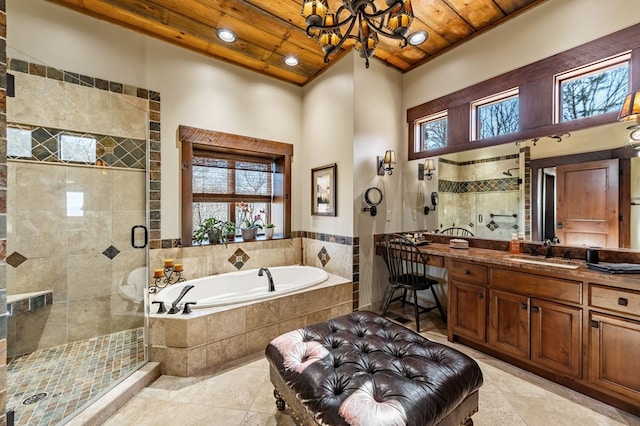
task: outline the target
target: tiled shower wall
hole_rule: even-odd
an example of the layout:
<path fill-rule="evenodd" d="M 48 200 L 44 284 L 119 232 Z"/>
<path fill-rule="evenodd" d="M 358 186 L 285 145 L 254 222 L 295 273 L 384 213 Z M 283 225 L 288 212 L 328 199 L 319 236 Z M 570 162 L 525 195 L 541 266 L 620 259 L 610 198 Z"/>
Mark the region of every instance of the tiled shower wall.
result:
<path fill-rule="evenodd" d="M 520 153 L 505 156 L 466 162 L 456 162 L 440 158 L 439 163 L 439 180 L 438 185 L 439 199 L 438 214 L 439 228 L 460 227 L 470 230 L 477 237 L 496 239 L 510 239 L 512 233 L 525 233 L 525 219 L 522 214 L 524 210 L 524 180 L 519 184 L 518 178 L 525 178 L 516 170 L 512 170 L 513 177 L 503 175 L 508 169 L 520 167 Z"/>
<path fill-rule="evenodd" d="M 12 295 L 50 290 L 53 294 L 53 304 L 21 313 L 15 312 L 8 319 L 8 348 L 10 357 L 42 349 L 142 326 L 143 318 L 146 252 L 131 248 L 130 237 L 131 226 L 145 222 L 145 171 L 60 165 L 36 162 L 17 162 L 9 161 L 8 185 L 12 188 L 8 196 L 8 208 L 14 213 L 8 219 L 9 232 L 6 240 L 10 253 L 7 259 L 7 292 Z M 67 192 L 84 193 L 82 216 L 67 216 Z"/>
<path fill-rule="evenodd" d="M 146 223 L 146 145 L 151 92 L 18 60 L 11 60 L 10 68 L 15 77 L 17 97 L 9 99 L 9 123 L 32 130 L 33 157 L 10 160 L 8 180 L 13 189 L 7 203 L 16 214 L 10 218 L 8 239 L 9 251 L 7 274 L 10 294 L 49 290 L 53 291 L 53 305 L 10 316 L 8 331 L 10 356 L 143 325 L 143 290 L 146 283 L 145 269 L 146 251 L 131 248 L 130 226 Z M 97 154 L 107 167 L 65 164 L 57 157 L 57 136 L 59 132 L 88 133 L 98 139 Z M 84 193 L 82 217 L 69 215 L 67 210 L 67 193 Z"/>

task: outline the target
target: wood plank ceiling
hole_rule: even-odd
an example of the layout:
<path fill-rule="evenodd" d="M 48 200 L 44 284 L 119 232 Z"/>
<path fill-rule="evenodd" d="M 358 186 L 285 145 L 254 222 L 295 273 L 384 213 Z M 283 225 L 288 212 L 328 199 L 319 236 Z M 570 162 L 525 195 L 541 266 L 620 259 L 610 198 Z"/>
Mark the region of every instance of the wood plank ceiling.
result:
<path fill-rule="evenodd" d="M 47 0 L 54 3 L 95 18 L 110 22 L 232 64 L 240 66 L 302 87 L 317 76 L 340 56 L 353 47 L 353 42 L 344 43 L 345 50 L 332 57 L 327 65 L 323 62 L 324 55 L 316 40 L 307 36 L 301 10 L 303 0 Z M 374 56 L 402 73 L 407 72 L 470 39 L 548 0 L 411 0 L 415 17 L 410 31 L 426 30 L 429 36 L 425 43 L 400 49 L 398 41 L 381 37 Z M 239 37 L 235 43 L 227 44 L 218 39 L 215 31 L 220 28 L 229 28 Z M 291 67 L 284 64 L 284 58 L 289 55 L 296 56 L 300 62 L 299 66 Z M 329 0 L 330 11 L 335 12 L 342 0 Z M 383 9 L 386 5 L 384 0 L 375 0 L 377 6 Z"/>

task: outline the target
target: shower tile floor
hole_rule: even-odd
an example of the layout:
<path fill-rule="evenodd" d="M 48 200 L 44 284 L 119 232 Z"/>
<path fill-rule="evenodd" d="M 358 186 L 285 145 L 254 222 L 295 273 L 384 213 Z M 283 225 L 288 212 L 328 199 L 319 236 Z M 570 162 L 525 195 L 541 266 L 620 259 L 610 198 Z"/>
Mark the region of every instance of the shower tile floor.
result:
<path fill-rule="evenodd" d="M 143 328 L 137 328 L 42 350 L 10 359 L 7 368 L 8 376 L 7 411 L 13 409 L 15 413 L 15 425 L 52 425 L 57 424 L 118 380 L 137 368 L 144 360 L 144 349 Z"/>
<path fill-rule="evenodd" d="M 276 409 L 272 386 L 268 377 L 268 361 L 263 357 L 239 362 L 235 367 L 193 377 L 177 377 L 164 375 L 141 391 L 107 421 L 104 426 L 134 425 L 139 426 L 171 426 L 178 425 L 211 426 L 295 426 L 288 408 L 281 412 Z M 640 426 L 640 418 L 537 376 L 467 347 L 446 341 L 446 326 L 436 311 L 421 315 L 421 334 L 430 339 L 456 348 L 477 360 L 484 374 L 484 383 L 480 391 L 479 412 L 473 416 L 475 426 Z M 415 331 L 412 308 L 408 304 L 404 309 L 395 303 L 388 317 Z"/>

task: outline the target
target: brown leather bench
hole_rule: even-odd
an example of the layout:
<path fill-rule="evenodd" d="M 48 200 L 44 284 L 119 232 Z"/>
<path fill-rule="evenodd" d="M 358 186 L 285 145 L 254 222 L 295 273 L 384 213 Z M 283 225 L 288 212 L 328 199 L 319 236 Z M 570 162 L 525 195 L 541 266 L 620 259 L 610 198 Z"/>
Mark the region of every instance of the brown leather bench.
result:
<path fill-rule="evenodd" d="M 286 333 L 271 341 L 265 352 L 270 365 L 270 376 L 279 409 L 289 406 L 296 421 L 303 425 L 359 425 L 366 426 L 385 425 L 472 425 L 471 416 L 478 410 L 478 390 L 483 380 L 482 373 L 477 363 L 471 358 L 452 348 L 429 340 L 372 312 L 360 311 Z"/>

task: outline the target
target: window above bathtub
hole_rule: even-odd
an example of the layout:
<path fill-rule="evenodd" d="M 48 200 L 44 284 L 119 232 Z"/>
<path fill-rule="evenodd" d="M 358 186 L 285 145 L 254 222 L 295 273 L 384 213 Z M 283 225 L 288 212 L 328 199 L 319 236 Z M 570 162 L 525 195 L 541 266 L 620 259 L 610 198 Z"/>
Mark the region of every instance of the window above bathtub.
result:
<path fill-rule="evenodd" d="M 182 246 L 192 246 L 193 231 L 207 218 L 213 217 L 219 220 L 234 222 L 238 226 L 240 211 L 237 207 L 237 203 L 248 203 L 256 214 L 261 214 L 261 224 L 272 223 L 276 225 L 276 235 L 283 237 L 291 237 L 291 210 L 290 201 L 291 179 L 291 160 L 293 152 L 293 145 L 213 131 L 180 126 L 179 131 L 182 153 Z M 263 229 L 258 231 L 259 237 L 265 233 Z M 235 235 L 240 235 L 239 225 Z"/>

